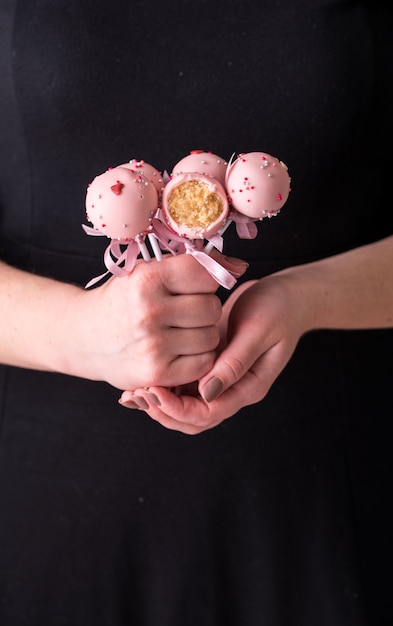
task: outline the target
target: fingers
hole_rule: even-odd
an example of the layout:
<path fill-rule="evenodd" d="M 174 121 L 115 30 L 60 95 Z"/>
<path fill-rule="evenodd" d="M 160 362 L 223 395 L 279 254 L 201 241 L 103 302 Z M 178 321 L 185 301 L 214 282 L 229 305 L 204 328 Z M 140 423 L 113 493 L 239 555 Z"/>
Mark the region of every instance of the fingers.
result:
<path fill-rule="evenodd" d="M 190 381 L 203 376 L 210 370 L 213 365 L 215 356 L 215 352 L 204 352 L 203 354 L 187 356 L 180 356 L 175 359 L 162 371 L 156 369 L 157 375 L 153 372 L 149 379 L 151 385 L 162 385 L 169 388 L 189 383 Z"/>
<path fill-rule="evenodd" d="M 198 397 L 183 395 L 177 395 L 168 389 L 160 387 L 152 387 L 148 389 L 138 389 L 136 392 L 124 391 L 118 403 L 127 408 L 136 408 L 146 411 L 150 418 L 158 422 L 167 429 L 174 430 L 190 435 L 198 434 L 217 425 L 223 418 L 210 415 L 211 409 L 205 402 Z"/>
<path fill-rule="evenodd" d="M 128 389 L 148 385 L 176 386 L 201 378 L 212 368 L 220 336 L 219 324 L 222 313 L 222 304 L 215 294 L 218 285 L 206 270 L 191 255 L 184 254 L 165 258 L 161 262 L 139 263 L 128 276 L 121 278 L 114 277 L 98 288 L 84 293 L 83 318 L 89 320 L 89 335 L 95 339 L 86 344 L 84 362 L 89 378 L 107 381 L 115 387 Z M 238 269 L 238 275 L 247 265 L 222 258 L 224 262 Z"/>
<path fill-rule="evenodd" d="M 163 318 L 163 322 L 169 326 L 181 328 L 197 328 L 217 324 L 221 317 L 222 306 L 218 297 L 213 294 L 196 294 L 194 295 L 175 295 L 168 298 L 165 310 L 162 311 Z"/>
<path fill-rule="evenodd" d="M 161 283 L 167 292 L 173 294 L 184 294 L 213 293 L 217 290 L 218 284 L 212 276 L 190 255 L 185 254 L 173 257 L 167 257 L 161 262 L 157 264 L 158 273 Z"/>
<path fill-rule="evenodd" d="M 166 342 L 168 345 L 167 349 L 168 353 L 173 355 L 173 358 L 184 356 L 198 355 L 208 352 L 213 352 L 219 343 L 219 332 L 217 326 L 207 326 L 209 327 L 187 329 L 177 328 L 168 329 Z"/>

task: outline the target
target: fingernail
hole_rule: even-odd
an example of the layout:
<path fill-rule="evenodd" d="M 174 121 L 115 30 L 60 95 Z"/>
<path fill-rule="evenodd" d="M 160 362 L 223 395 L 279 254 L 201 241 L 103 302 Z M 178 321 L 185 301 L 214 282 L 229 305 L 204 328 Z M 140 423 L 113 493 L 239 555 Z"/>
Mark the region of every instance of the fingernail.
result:
<path fill-rule="evenodd" d="M 124 401 L 120 398 L 118 401 L 119 404 L 124 407 L 130 409 L 139 409 L 139 408 L 135 402 L 131 400 L 125 401 Z"/>
<path fill-rule="evenodd" d="M 149 391 L 145 391 L 146 395 L 151 402 L 157 406 L 161 406 L 161 403 L 158 397 L 153 393 Z"/>
<path fill-rule="evenodd" d="M 236 257 L 231 257 L 225 256 L 226 261 L 231 264 L 238 267 L 244 266 L 247 267 L 250 265 L 245 261 Z"/>
<path fill-rule="evenodd" d="M 204 387 L 202 391 L 202 395 L 206 402 L 210 402 L 216 398 L 221 392 L 223 388 L 223 382 L 218 378 L 214 377 L 208 381 Z"/>
<path fill-rule="evenodd" d="M 137 405 L 138 408 L 142 410 L 145 410 L 149 408 L 149 406 L 147 402 L 143 397 L 139 396 L 134 396 L 134 401 Z"/>
<path fill-rule="evenodd" d="M 225 257 L 226 261 L 226 267 L 235 277 L 240 276 L 246 271 L 249 266 L 248 263 L 240 259 L 233 257 Z"/>

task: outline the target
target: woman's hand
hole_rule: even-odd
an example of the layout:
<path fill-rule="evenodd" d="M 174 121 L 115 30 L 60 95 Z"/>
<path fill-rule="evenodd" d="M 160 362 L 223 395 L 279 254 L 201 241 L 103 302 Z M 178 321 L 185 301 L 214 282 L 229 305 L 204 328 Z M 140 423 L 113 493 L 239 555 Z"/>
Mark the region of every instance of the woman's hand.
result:
<path fill-rule="evenodd" d="M 101 286 L 91 290 L 24 272 L 0 262 L 0 362 L 21 367 L 58 372 L 93 380 L 105 381 L 120 389 L 151 385 L 170 386 L 181 384 L 200 378 L 213 367 L 219 336 L 218 323 L 221 317 L 221 303 L 215 294 L 218 284 L 203 267 L 189 254 L 174 256 L 167 256 L 160 262 L 139 262 L 130 274 L 121 278 L 113 277 Z M 245 271 L 247 264 L 219 258 L 228 269 L 239 275 Z"/>
<path fill-rule="evenodd" d="M 317 329 L 365 329 L 393 327 L 393 236 L 311 263 L 289 268 L 238 288 L 224 306 L 221 324 L 220 352 L 211 370 L 200 378 L 197 394 L 180 392 L 174 393 L 167 389 L 151 386 L 149 390 L 138 389 L 134 394 L 125 391 L 119 401 L 125 405 L 143 407 L 152 418 L 169 428 L 192 434 L 211 428 L 237 412 L 241 407 L 258 402 L 264 397 L 291 357 L 301 336 L 306 332 Z"/>
<path fill-rule="evenodd" d="M 83 368 L 78 374 L 90 379 L 103 380 L 120 389 L 150 385 L 171 386 L 185 383 L 203 376 L 213 366 L 216 348 L 219 341 L 218 323 L 221 316 L 221 304 L 215 293 L 218 283 L 189 255 L 181 255 L 174 257 L 166 257 L 160 262 L 140 262 L 128 276 L 120 278 L 112 278 L 103 285 L 91 291 L 79 293 L 71 304 L 68 325 L 80 327 L 78 346 L 79 355 L 71 355 L 72 359 L 78 358 Z M 75 364 L 69 363 L 67 367 L 71 370 L 75 369 Z"/>
<path fill-rule="evenodd" d="M 178 430 L 187 434 L 195 434 L 213 427 L 234 414 L 242 407 L 260 401 L 266 394 L 292 355 L 299 339 L 306 328 L 302 303 L 297 301 L 296 294 L 290 287 L 290 281 L 283 276 L 278 275 L 243 284 L 233 293 L 224 306 L 221 322 L 221 333 L 220 352 L 212 369 L 200 379 L 198 386 L 178 387 L 174 390 L 151 386 L 147 389 L 139 389 L 134 392 L 123 392 L 120 402 L 126 406 L 144 409 L 153 418 L 168 428 Z"/>

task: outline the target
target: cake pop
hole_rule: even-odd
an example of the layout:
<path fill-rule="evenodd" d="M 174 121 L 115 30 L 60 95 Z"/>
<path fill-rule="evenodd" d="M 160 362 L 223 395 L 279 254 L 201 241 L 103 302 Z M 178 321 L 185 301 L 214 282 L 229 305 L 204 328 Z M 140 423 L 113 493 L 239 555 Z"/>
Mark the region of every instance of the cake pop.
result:
<path fill-rule="evenodd" d="M 184 252 L 192 254 L 216 279 L 223 286 L 230 289 L 236 282 L 235 277 L 201 249 L 204 239 L 210 240 L 218 248 L 222 248 L 217 240 L 223 241 L 217 234 L 228 216 L 229 208 L 225 189 L 217 179 L 210 175 L 206 175 L 196 171 L 188 172 L 181 172 L 182 166 L 178 170 L 174 169 L 178 173 L 173 174 L 163 189 L 161 210 L 158 214 L 160 221 L 171 234 L 166 246 L 175 254 Z M 158 232 L 161 227 L 157 224 L 155 228 Z M 185 158 L 180 163 L 184 164 Z"/>
<path fill-rule="evenodd" d="M 188 155 L 177 162 L 172 171 L 172 178 L 179 174 L 190 172 L 198 172 L 204 175 L 209 176 L 214 178 L 224 186 L 227 166 L 227 162 L 221 157 L 211 152 L 207 152 L 202 150 L 193 150 Z"/>
<path fill-rule="evenodd" d="M 169 227 L 177 233 L 190 239 L 207 239 L 218 231 L 224 222 L 228 214 L 228 204 L 227 197 L 224 187 L 215 179 L 194 171 L 186 173 L 179 173 L 171 178 L 164 188 L 162 199 L 162 210 L 164 218 Z"/>
<path fill-rule="evenodd" d="M 257 234 L 256 220 L 260 220 L 277 215 L 287 200 L 290 192 L 290 179 L 287 166 L 276 158 L 265 152 L 240 153 L 237 158 L 228 164 L 225 180 L 225 187 L 228 194 L 228 200 L 231 206 L 229 216 L 220 232 L 221 236 L 233 220 L 236 224 L 237 234 L 242 238 L 255 238 Z M 209 253 L 213 247 L 210 241 L 205 248 L 205 252 Z"/>
<path fill-rule="evenodd" d="M 240 154 L 235 161 L 228 165 L 225 184 L 232 206 L 240 213 L 254 219 L 261 219 L 277 215 L 287 200 L 290 192 L 290 180 L 287 166 L 276 158 L 264 152 L 249 152 L 251 153 Z"/>
<path fill-rule="evenodd" d="M 152 165 L 143 160 L 132 159 L 126 163 L 120 165 L 120 166 L 138 174 L 140 174 L 150 181 L 154 186 L 157 192 L 158 198 L 158 205 L 160 204 L 163 190 L 165 185 L 165 178 L 159 170 Z M 149 240 L 156 258 L 158 260 L 162 260 L 162 253 L 154 233 L 148 233 L 147 236 Z"/>
<path fill-rule="evenodd" d="M 152 165 L 148 163 L 143 160 L 132 159 L 126 163 L 120 165 L 120 166 L 130 170 L 131 172 L 135 172 L 138 174 L 140 174 L 149 180 L 153 184 L 156 189 L 159 198 L 161 197 L 162 191 L 165 185 L 165 181 L 162 173 Z"/>
<path fill-rule="evenodd" d="M 86 217 L 92 223 L 94 228 L 83 226 L 84 230 L 91 235 L 106 236 L 112 240 L 104 254 L 104 261 L 108 271 L 118 276 L 122 276 L 133 269 L 139 252 L 145 261 L 150 261 L 151 257 L 145 242 L 145 237 L 152 234 L 152 220 L 158 209 L 158 196 L 156 188 L 143 174 L 118 166 L 96 176 L 88 187 L 86 195 Z M 90 286 L 99 280 L 101 276 L 86 285 Z M 161 257 L 161 250 L 159 250 L 159 260 Z"/>

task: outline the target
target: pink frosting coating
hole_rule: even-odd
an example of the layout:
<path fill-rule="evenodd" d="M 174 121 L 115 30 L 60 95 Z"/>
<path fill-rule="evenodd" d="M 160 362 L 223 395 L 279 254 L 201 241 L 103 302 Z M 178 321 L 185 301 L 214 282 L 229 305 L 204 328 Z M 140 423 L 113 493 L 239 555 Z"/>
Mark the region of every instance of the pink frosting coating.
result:
<path fill-rule="evenodd" d="M 108 170 L 95 178 L 88 187 L 86 197 L 86 212 L 87 218 L 93 225 L 97 229 L 110 238 L 127 241 L 144 232 L 149 228 L 151 220 L 158 207 L 158 196 L 155 186 L 141 174 L 120 166 Z"/>
<path fill-rule="evenodd" d="M 260 219 L 274 215 L 280 210 L 287 200 L 290 192 L 290 179 L 286 165 L 275 157 L 263 152 L 249 152 L 251 153 L 240 154 L 234 162 L 228 167 L 226 181 L 226 188 L 232 204 L 237 211 L 251 218 Z"/>
<path fill-rule="evenodd" d="M 177 234 L 192 239 L 202 239 L 210 237 L 218 232 L 227 218 L 229 210 L 227 196 L 223 185 L 217 180 L 209 176 L 204 175 L 197 172 L 189 172 L 187 173 L 179 173 L 168 181 L 163 191 L 162 202 L 162 209 L 164 218 L 168 226 Z M 179 191 L 178 188 L 191 182 L 191 195 L 193 184 L 196 193 L 191 202 L 184 202 L 184 211 L 187 212 L 187 204 L 190 203 L 190 214 L 180 221 L 175 218 L 171 212 L 171 205 L 173 202 L 173 194 Z M 207 211 L 206 208 L 211 199 L 218 213 L 214 220 L 211 216 L 216 213 Z M 195 224 L 195 214 L 203 216 L 202 224 Z M 202 190 L 201 196 L 205 198 L 201 200 L 199 193 Z"/>
<path fill-rule="evenodd" d="M 123 167 L 130 170 L 143 175 L 146 178 L 151 181 L 160 195 L 165 185 L 165 183 L 161 172 L 153 166 L 143 160 L 132 159 L 128 162 L 120 165 L 119 167 Z"/>
<path fill-rule="evenodd" d="M 211 152 L 207 152 L 200 150 L 195 150 L 190 152 L 190 154 L 179 161 L 172 170 L 172 177 L 180 173 L 193 172 L 198 172 L 207 176 L 211 176 L 220 182 L 224 187 L 226 170 L 228 163 L 221 157 Z"/>

